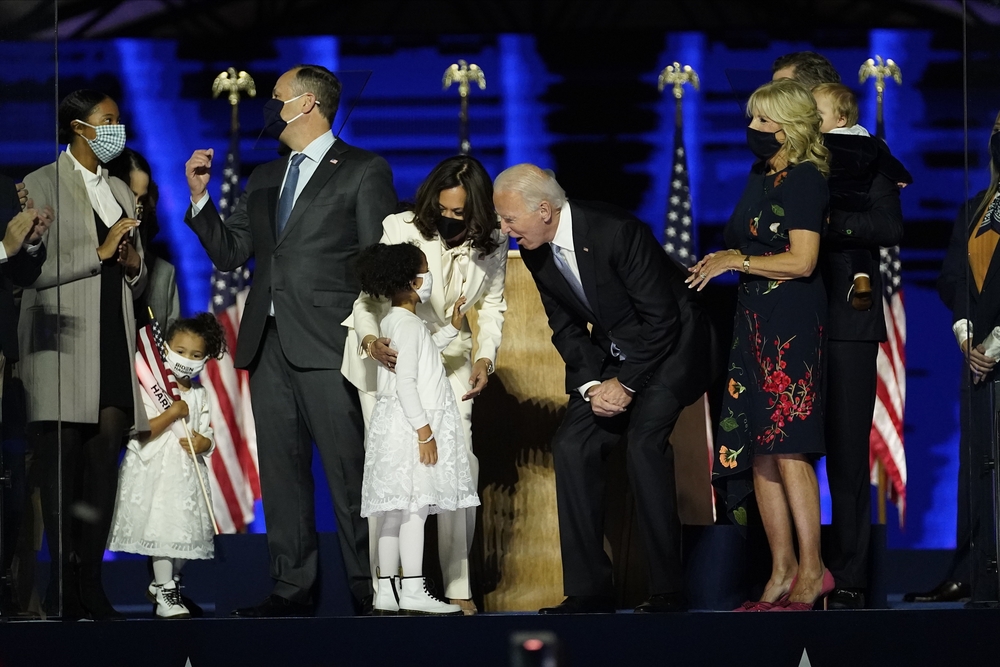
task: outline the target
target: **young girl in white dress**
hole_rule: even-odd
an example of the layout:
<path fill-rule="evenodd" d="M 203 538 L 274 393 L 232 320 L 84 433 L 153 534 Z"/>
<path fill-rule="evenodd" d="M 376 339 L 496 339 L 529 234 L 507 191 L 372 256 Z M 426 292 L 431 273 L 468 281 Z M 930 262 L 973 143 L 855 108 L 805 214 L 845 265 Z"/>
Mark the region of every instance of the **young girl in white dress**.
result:
<path fill-rule="evenodd" d="M 441 353 L 457 336 L 463 321 L 464 296 L 454 304 L 451 324 L 432 335 L 423 321 L 415 314 L 415 304 L 429 300 L 432 286 L 426 258 L 417 246 L 409 244 L 386 245 L 378 243 L 359 254 L 357 269 L 362 289 L 373 297 L 390 299 L 393 308 L 381 322 L 381 333 L 398 353 L 394 369 L 379 366 L 377 376 L 377 395 L 366 437 L 366 453 L 362 491 L 362 517 L 379 516 L 378 540 L 379 578 L 374 607 L 375 615 L 462 615 L 462 607 L 437 599 L 428 592 L 422 570 L 424 527 L 427 515 L 480 505 L 472 479 L 460 414 L 441 359 Z M 402 577 L 395 576 L 402 566 Z"/>
<path fill-rule="evenodd" d="M 205 459 L 214 449 L 209 401 L 206 389 L 191 380 L 203 370 L 208 359 L 221 357 L 226 347 L 224 330 L 212 314 L 202 313 L 193 318 L 176 320 L 167 330 L 165 365 L 174 373 L 182 396 L 162 413 L 144 391 L 143 400 L 151 429 L 142 439 L 130 439 L 120 470 L 118 492 L 108 549 L 151 556 L 154 579 L 146 593 L 155 604 L 155 615 L 160 618 L 189 618 L 191 612 L 183 603 L 177 581 L 181 569 L 187 560 L 214 558 L 213 527 L 198 477 L 199 472 L 207 487 L 209 479 Z M 178 436 L 171 427 L 178 420 L 187 421 L 197 462 L 192 459 L 187 438 Z"/>

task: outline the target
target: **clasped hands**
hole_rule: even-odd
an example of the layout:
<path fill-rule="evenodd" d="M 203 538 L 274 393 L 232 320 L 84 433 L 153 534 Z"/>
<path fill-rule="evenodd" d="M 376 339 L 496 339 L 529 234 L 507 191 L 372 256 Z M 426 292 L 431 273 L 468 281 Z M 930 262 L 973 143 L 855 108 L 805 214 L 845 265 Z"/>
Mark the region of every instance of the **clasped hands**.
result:
<path fill-rule="evenodd" d="M 968 339 L 962 341 L 960 347 L 965 355 L 973 374 L 973 383 L 976 384 L 983 380 L 996 366 L 997 360 L 985 354 L 985 344 L 980 344 L 972 347 Z"/>
<path fill-rule="evenodd" d="M 611 378 L 587 389 L 586 393 L 591 405 L 592 410 L 597 417 L 613 417 L 623 413 L 632 401 L 633 393 L 624 387 L 617 378 Z"/>
<path fill-rule="evenodd" d="M 685 280 L 689 288 L 701 291 L 710 280 L 727 271 L 733 271 L 741 269 L 742 255 L 739 250 L 731 249 L 724 251 L 709 253 L 688 270 L 691 275 Z"/>

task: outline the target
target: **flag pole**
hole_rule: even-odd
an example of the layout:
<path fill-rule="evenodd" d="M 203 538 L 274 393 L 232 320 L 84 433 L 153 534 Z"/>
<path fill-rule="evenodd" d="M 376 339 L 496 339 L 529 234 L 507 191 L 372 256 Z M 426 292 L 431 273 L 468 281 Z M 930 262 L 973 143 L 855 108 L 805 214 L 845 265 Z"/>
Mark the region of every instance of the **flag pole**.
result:
<path fill-rule="evenodd" d="M 468 97 L 470 90 L 470 82 L 476 82 L 481 90 L 485 90 L 486 86 L 485 74 L 477 64 L 469 64 L 464 60 L 460 59 L 445 70 L 442 81 L 444 90 L 448 90 L 453 82 L 457 82 L 460 99 L 459 126 L 459 154 L 468 155 L 471 151 L 471 143 L 469 138 Z"/>
<path fill-rule="evenodd" d="M 901 71 L 892 59 L 883 60 L 879 54 L 874 57 L 867 59 L 861 66 L 859 72 L 859 83 L 865 83 L 868 78 L 873 78 L 876 92 L 876 136 L 885 142 L 885 131 L 883 107 L 886 78 L 891 78 L 900 86 L 902 82 Z M 884 463 L 876 458 L 877 498 L 877 519 L 879 524 L 883 525 L 887 522 L 886 501 L 888 489 L 888 476 Z"/>
<path fill-rule="evenodd" d="M 696 242 L 691 203 L 689 174 L 687 168 L 687 157 L 683 137 L 682 99 L 684 94 L 684 86 L 689 84 L 696 90 L 700 90 L 700 81 L 696 72 L 688 65 L 682 66 L 676 61 L 663 69 L 658 78 L 658 88 L 661 93 L 667 86 L 671 86 L 675 104 L 675 119 L 674 142 L 672 153 L 672 166 L 668 175 L 668 192 L 663 231 L 663 248 L 672 259 L 686 267 L 692 266 L 696 258 Z"/>

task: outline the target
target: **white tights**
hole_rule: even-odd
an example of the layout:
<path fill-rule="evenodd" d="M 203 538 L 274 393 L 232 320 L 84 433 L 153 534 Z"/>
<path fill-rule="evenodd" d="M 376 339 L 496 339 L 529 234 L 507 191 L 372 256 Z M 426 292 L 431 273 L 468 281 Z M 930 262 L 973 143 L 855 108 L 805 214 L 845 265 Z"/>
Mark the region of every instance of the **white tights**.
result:
<path fill-rule="evenodd" d="M 407 510 L 393 510 L 380 517 L 378 535 L 378 555 L 381 576 L 395 576 L 401 564 L 403 577 L 422 576 L 422 561 L 424 546 L 424 527 L 428 514 L 428 508 L 424 506 L 414 513 Z"/>
<path fill-rule="evenodd" d="M 186 559 L 176 558 L 153 557 L 152 565 L 154 576 L 154 582 L 159 585 L 163 585 L 173 580 L 173 576 L 179 573 L 187 561 Z"/>

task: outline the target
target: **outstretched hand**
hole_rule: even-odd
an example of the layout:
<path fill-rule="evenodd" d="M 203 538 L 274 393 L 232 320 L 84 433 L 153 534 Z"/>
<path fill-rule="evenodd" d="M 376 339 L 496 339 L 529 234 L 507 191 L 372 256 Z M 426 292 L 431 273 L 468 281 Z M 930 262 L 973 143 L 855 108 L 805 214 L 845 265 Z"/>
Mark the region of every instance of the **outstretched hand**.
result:
<path fill-rule="evenodd" d="M 706 255 L 692 267 L 688 269 L 690 274 L 685 281 L 690 289 L 702 290 L 709 281 L 727 271 L 737 270 L 738 266 L 740 254 L 738 250 L 731 249 Z"/>

